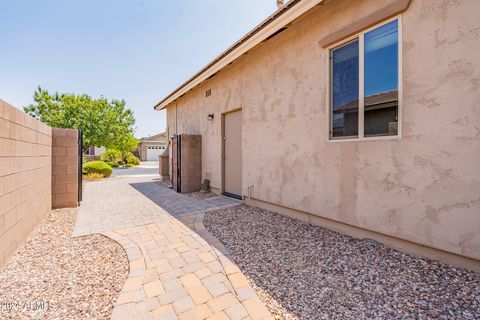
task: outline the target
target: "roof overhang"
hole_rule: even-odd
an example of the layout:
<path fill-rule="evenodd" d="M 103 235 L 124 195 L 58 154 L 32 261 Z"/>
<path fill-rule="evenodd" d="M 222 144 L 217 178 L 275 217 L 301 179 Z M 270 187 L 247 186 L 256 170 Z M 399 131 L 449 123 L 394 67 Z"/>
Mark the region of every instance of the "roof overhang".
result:
<path fill-rule="evenodd" d="M 276 32 L 285 27 L 296 19 L 326 0 L 291 0 L 282 7 L 234 44 L 191 78 L 154 106 L 154 110 L 161 110 L 189 91 L 221 70 L 244 54 L 264 41 Z"/>

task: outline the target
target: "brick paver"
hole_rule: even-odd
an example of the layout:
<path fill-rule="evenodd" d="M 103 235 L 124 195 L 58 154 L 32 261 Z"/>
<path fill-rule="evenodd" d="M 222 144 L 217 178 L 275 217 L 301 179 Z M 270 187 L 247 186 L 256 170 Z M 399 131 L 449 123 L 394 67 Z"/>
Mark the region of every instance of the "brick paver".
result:
<path fill-rule="evenodd" d="M 112 319 L 268 319 L 272 317 L 250 285 L 248 280 L 231 260 L 224 246 L 206 230 L 203 224 L 203 216 L 206 211 L 240 204 L 237 200 L 221 196 L 205 200 L 197 200 L 148 181 L 151 177 L 113 178 L 87 184 L 84 193 L 84 200 L 80 209 L 74 234 L 79 235 L 101 233 L 113 239 L 125 248 L 130 262 L 130 273 L 113 310 Z"/>
<path fill-rule="evenodd" d="M 178 218 L 192 216 L 192 214 L 230 207 L 240 204 L 238 200 L 223 196 L 202 200 L 197 200 L 191 197 L 181 194 L 152 182 L 152 177 L 142 177 L 128 176 L 123 178 L 117 177 L 95 182 L 87 183 L 84 192 L 84 200 L 81 205 L 75 228 L 74 235 L 84 235 L 112 231 L 121 228 L 139 226 L 157 222 L 162 223 L 167 217 L 166 212 Z"/>

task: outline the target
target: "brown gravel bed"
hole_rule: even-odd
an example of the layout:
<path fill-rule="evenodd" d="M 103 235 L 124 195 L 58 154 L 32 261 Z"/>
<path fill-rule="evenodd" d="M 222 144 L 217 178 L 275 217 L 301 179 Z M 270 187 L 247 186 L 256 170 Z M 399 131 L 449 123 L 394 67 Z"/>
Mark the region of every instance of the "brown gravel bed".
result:
<path fill-rule="evenodd" d="M 405 254 L 388 248 L 372 240 L 361 240 L 264 210 L 246 206 L 241 206 L 207 213 L 203 222 L 208 230 L 224 244 L 242 270 L 251 280 L 260 297 L 277 319 L 480 319 L 480 274 L 460 268 Z"/>
<path fill-rule="evenodd" d="M 33 232 L 26 243 L 9 261 L 6 267 L 0 274 L 0 319 L 109 319 L 116 299 L 119 294 L 127 277 L 129 268 L 127 256 L 123 248 L 112 240 L 100 235 L 72 238 L 71 234 L 75 223 L 77 209 L 61 209 L 50 212 Z"/>
<path fill-rule="evenodd" d="M 199 192 L 185 193 L 184 195 L 191 197 L 197 200 L 200 200 L 212 198 L 217 196 L 217 195 L 211 192 L 205 192 L 197 191 Z M 169 181 L 167 180 L 155 179 L 154 182 L 159 185 L 164 187 L 171 188 L 171 185 Z"/>
<path fill-rule="evenodd" d="M 217 197 L 217 195 L 211 192 L 194 192 L 192 193 L 188 193 L 184 194 L 186 195 L 193 198 L 197 200 L 209 199 L 212 198 Z"/>

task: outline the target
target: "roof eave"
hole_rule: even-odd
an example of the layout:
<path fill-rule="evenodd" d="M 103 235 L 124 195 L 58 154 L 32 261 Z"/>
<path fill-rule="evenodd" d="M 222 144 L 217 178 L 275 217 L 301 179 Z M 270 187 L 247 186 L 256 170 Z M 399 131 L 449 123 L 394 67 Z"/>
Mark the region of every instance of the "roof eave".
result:
<path fill-rule="evenodd" d="M 247 34 L 221 54 L 205 67 L 171 93 L 153 107 L 157 111 L 165 109 L 170 104 L 189 91 L 213 75 L 268 38 L 268 37 L 289 24 L 302 15 L 321 3 L 326 0 L 292 0 L 282 7 Z"/>

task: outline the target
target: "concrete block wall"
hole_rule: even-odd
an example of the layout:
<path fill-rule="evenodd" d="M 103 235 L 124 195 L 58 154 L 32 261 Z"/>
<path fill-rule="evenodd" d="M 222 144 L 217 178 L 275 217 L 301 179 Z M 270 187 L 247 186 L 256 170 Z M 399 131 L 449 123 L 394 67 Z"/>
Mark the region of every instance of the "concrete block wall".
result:
<path fill-rule="evenodd" d="M 24 242 L 32 230 L 51 209 L 52 201 L 52 186 L 51 182 L 52 170 L 52 129 L 46 125 L 0 99 L 0 270 L 4 266 L 6 261 Z"/>
<path fill-rule="evenodd" d="M 53 128 L 52 131 L 52 208 L 77 207 L 78 205 L 78 168 L 79 164 L 78 155 L 78 130 L 74 129 L 69 129 Z"/>

